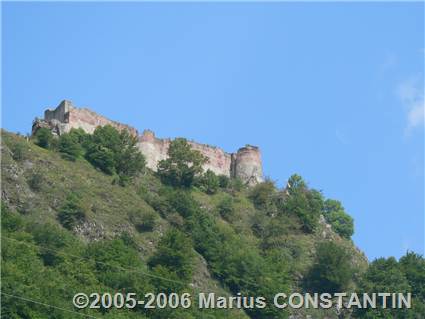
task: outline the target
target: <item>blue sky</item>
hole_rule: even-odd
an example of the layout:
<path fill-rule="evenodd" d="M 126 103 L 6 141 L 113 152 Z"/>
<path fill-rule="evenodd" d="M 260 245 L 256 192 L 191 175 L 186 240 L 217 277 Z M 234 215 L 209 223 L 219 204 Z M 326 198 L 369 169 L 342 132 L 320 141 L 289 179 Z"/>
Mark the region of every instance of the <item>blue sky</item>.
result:
<path fill-rule="evenodd" d="M 9 131 L 29 133 L 33 117 L 42 115 L 45 107 L 54 107 L 63 99 L 70 99 L 78 106 L 87 106 L 109 118 L 127 123 L 141 130 L 149 127 L 160 137 L 184 137 L 219 146 L 230 152 L 248 143 L 261 146 L 265 174 L 282 186 L 292 173 L 301 174 L 313 188 L 323 190 L 324 196 L 341 200 L 355 220 L 354 241 L 371 259 L 382 256 L 400 256 L 408 249 L 424 254 L 424 3 L 418 3 L 183 3 L 3 3 L 2 8 L 2 126 Z"/>

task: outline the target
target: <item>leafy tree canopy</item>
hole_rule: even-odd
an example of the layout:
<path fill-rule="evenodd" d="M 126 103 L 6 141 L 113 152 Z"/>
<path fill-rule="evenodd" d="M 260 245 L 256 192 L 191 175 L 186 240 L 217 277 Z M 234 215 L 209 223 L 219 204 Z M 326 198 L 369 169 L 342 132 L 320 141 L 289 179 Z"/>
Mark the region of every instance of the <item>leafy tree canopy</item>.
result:
<path fill-rule="evenodd" d="M 165 183 L 175 187 L 181 187 L 190 188 L 194 183 L 196 176 L 203 172 L 202 165 L 208 161 L 198 150 L 193 150 L 185 138 L 177 138 L 171 142 L 168 151 L 168 158 L 165 160 L 161 160 L 158 164 L 158 174 L 162 181 Z"/>
<path fill-rule="evenodd" d="M 108 174 L 112 174 L 116 173 L 120 178 L 120 182 L 124 184 L 130 179 L 142 171 L 145 166 L 145 159 L 137 147 L 137 138 L 133 136 L 126 130 L 119 131 L 110 125 L 96 128 L 93 134 L 88 141 L 83 139 L 86 150 L 86 158 L 96 167 Z"/>
<path fill-rule="evenodd" d="M 50 129 L 46 128 L 40 128 L 36 131 L 35 136 L 35 143 L 39 146 L 47 149 L 51 147 L 53 139 L 53 135 Z"/>
<path fill-rule="evenodd" d="M 353 272 L 353 268 L 351 264 L 351 257 L 344 247 L 340 246 L 333 242 L 322 242 L 317 245 L 316 252 L 316 260 L 305 279 L 305 285 L 310 290 L 321 293 L 329 293 L 342 292 L 346 291 L 351 281 Z"/>
<path fill-rule="evenodd" d="M 354 223 L 352 217 L 346 213 L 341 203 L 337 200 L 327 199 L 324 203 L 323 214 L 327 222 L 332 225 L 333 230 L 343 237 L 349 239 L 353 235 L 354 231 Z"/>
<path fill-rule="evenodd" d="M 77 138 L 73 135 L 69 133 L 64 133 L 66 134 L 62 134 L 59 138 L 58 145 L 58 149 L 64 158 L 69 160 L 74 161 L 83 154 L 83 149 Z"/>

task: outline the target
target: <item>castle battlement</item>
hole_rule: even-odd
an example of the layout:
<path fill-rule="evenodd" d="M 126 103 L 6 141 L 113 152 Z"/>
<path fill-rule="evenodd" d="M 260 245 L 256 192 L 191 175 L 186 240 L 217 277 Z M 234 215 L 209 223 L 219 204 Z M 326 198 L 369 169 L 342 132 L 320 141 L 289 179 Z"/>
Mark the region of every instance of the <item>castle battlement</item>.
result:
<path fill-rule="evenodd" d="M 34 134 L 39 128 L 44 127 L 51 129 L 54 134 L 58 136 L 69 131 L 73 128 L 80 128 L 91 135 L 98 126 L 110 125 L 120 130 L 126 129 L 133 135 L 138 137 L 138 146 L 142 154 L 146 157 L 147 167 L 155 171 L 157 170 L 157 165 L 160 160 L 166 159 L 169 146 L 172 140 L 168 138 L 162 139 L 156 137 L 154 132 L 150 130 L 145 130 L 140 136 L 136 128 L 114 121 L 110 120 L 103 116 L 98 114 L 87 108 L 77 108 L 70 101 L 64 100 L 54 109 L 47 109 L 44 113 L 44 119 L 40 119 L 36 118 L 33 123 L 32 134 Z M 250 184 L 254 184 L 263 181 L 261 154 L 258 147 L 250 145 L 241 148 L 235 153 L 228 153 L 218 147 L 203 144 L 192 141 L 188 141 L 192 148 L 197 150 L 209 160 L 204 166 L 204 171 L 209 169 L 218 175 L 224 175 L 233 178 L 239 178 L 245 182 Z"/>

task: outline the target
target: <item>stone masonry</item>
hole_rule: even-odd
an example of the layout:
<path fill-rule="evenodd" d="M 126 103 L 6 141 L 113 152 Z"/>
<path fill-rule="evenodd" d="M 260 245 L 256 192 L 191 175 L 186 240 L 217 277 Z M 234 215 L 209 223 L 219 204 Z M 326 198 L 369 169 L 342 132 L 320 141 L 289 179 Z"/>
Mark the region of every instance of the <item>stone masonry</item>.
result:
<path fill-rule="evenodd" d="M 111 125 L 119 130 L 127 129 L 134 136 L 138 137 L 138 146 L 141 152 L 146 157 L 147 167 L 156 172 L 158 162 L 167 158 L 167 154 L 171 139 L 158 139 L 152 131 L 146 130 L 139 136 L 138 131 L 134 128 L 124 124 L 110 120 L 86 108 L 77 108 L 69 101 L 63 100 L 55 110 L 47 109 L 44 114 L 44 119 L 35 118 L 32 128 L 32 134 L 42 127 L 50 128 L 55 135 L 60 135 L 68 132 L 73 128 L 81 128 L 87 133 L 92 134 L 97 126 Z M 254 146 L 248 145 L 239 149 L 236 153 L 228 153 L 217 147 L 212 146 L 189 141 L 193 149 L 197 150 L 209 160 L 204 166 L 205 171 L 209 169 L 218 175 L 224 175 L 233 178 L 239 178 L 243 181 L 251 185 L 263 181 L 263 177 L 261 156 L 259 148 Z"/>

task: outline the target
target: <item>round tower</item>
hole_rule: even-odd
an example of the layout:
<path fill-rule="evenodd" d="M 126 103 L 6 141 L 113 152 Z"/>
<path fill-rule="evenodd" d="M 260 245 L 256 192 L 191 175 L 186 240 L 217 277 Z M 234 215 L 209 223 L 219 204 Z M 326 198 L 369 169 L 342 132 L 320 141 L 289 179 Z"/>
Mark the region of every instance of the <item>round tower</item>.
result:
<path fill-rule="evenodd" d="M 256 184 L 263 181 L 263 172 L 262 167 L 261 154 L 259 148 L 255 146 L 247 145 L 239 149 L 235 155 L 233 171 L 234 169 L 233 176 L 240 179 L 250 185 Z"/>

